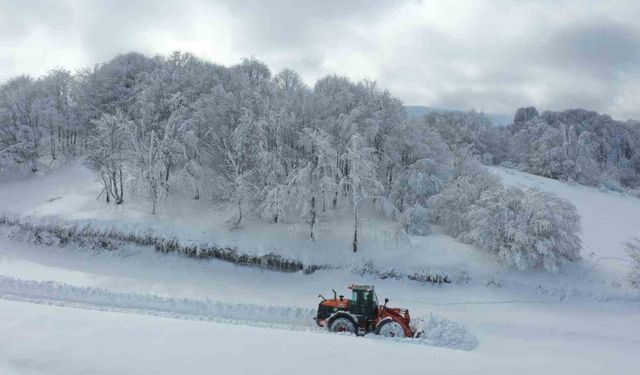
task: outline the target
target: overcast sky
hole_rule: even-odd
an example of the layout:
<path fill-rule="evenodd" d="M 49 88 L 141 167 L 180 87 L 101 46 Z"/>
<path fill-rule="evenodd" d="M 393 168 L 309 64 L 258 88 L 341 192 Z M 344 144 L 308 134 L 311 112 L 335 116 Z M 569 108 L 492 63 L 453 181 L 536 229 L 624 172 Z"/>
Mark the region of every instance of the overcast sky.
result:
<path fill-rule="evenodd" d="M 137 51 L 151 55 L 168 53 L 174 50 L 188 51 L 214 62 L 231 65 L 250 55 L 266 62 L 274 72 L 286 67 L 296 69 L 309 84 L 323 75 L 335 73 L 356 79 L 373 78 L 406 103 L 456 109 L 474 109 L 497 113 L 513 113 L 515 108 L 530 105 L 543 109 L 590 108 L 623 119 L 640 117 L 640 1 L 447 1 L 329 1 L 325 0 L 225 1 L 186 0 L 173 2 L 157 0 L 139 1 L 98 1 L 76 0 L 40 1 L 0 0 L 0 80 L 24 73 L 39 75 L 54 67 L 76 68 L 106 61 L 119 53 Z"/>

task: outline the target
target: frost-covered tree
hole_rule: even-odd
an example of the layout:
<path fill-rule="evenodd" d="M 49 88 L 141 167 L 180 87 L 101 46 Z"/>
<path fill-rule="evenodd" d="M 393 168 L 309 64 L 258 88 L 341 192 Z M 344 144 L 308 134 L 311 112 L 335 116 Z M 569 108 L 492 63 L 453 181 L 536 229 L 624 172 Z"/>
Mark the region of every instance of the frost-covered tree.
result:
<path fill-rule="evenodd" d="M 583 131 L 577 138 L 575 146 L 575 154 L 572 156 L 575 161 L 575 177 L 578 182 L 588 185 L 599 185 L 601 178 L 601 172 L 596 161 L 597 143 L 593 134 L 588 131 Z"/>
<path fill-rule="evenodd" d="M 169 190 L 165 187 L 166 179 L 166 165 L 163 157 L 167 149 L 171 147 L 172 139 L 167 135 L 172 133 L 172 129 L 165 129 L 162 135 L 157 135 L 154 129 L 149 132 L 145 131 L 144 126 L 135 123 L 130 129 L 129 135 L 131 144 L 131 153 L 134 155 L 133 166 L 136 185 L 144 192 L 151 205 L 151 214 L 155 215 L 157 211 L 159 200 L 167 194 Z M 171 124 L 167 124 L 166 127 L 171 127 Z"/>
<path fill-rule="evenodd" d="M 473 111 L 466 112 L 454 111 L 446 112 L 434 112 L 424 117 L 424 121 L 427 127 L 436 130 L 450 147 L 452 149 L 466 148 L 471 151 L 473 155 L 477 155 L 484 164 L 498 164 L 502 162 L 506 156 L 508 145 L 500 129 L 491 124 L 490 119 L 481 113 Z"/>
<path fill-rule="evenodd" d="M 498 178 L 483 171 L 478 168 L 468 173 L 461 175 L 450 181 L 448 185 L 438 194 L 431 198 L 429 202 L 429 218 L 436 223 L 441 225 L 446 229 L 448 233 L 455 237 L 460 237 L 474 225 L 473 219 L 467 215 L 472 206 L 487 192 L 494 191 L 502 188 Z"/>
<path fill-rule="evenodd" d="M 636 288 L 640 288 L 640 238 L 635 237 L 630 241 L 625 244 L 625 248 L 627 253 L 631 259 L 632 263 L 632 268 L 629 274 L 629 281 L 632 286 Z"/>
<path fill-rule="evenodd" d="M 495 254 L 497 258 L 503 265 L 521 270 L 536 268 L 541 268 L 554 273 L 564 261 L 575 261 L 580 259 L 581 242 L 578 235 L 580 230 L 580 218 L 574 206 L 568 202 L 550 194 L 534 190 L 523 191 L 515 188 L 504 188 L 497 178 L 480 169 L 476 169 L 453 180 L 441 193 L 433 197 L 430 202 L 430 219 L 443 226 L 450 234 Z"/>
<path fill-rule="evenodd" d="M 580 259 L 581 240 L 578 235 L 580 230 L 579 217 L 574 206 L 567 202 L 548 193 L 535 190 L 524 191 L 514 188 L 487 190 L 466 214 L 472 226 L 460 238 L 495 253 L 502 264 L 521 270 L 536 268 L 542 268 L 555 273 L 564 260 L 575 261 Z"/>
<path fill-rule="evenodd" d="M 378 179 L 375 166 L 372 148 L 366 146 L 363 141 L 358 135 L 354 135 L 349 142 L 346 153 L 345 158 L 347 162 L 348 174 L 342 180 L 340 184 L 346 187 L 349 192 L 353 218 L 353 235 L 352 248 L 353 252 L 357 252 L 358 248 L 358 235 L 360 223 L 359 211 L 361 203 L 371 198 L 384 199 L 382 195 L 384 188 Z"/>
<path fill-rule="evenodd" d="M 424 129 L 415 123 L 408 123 L 402 129 L 393 147 L 398 156 L 398 165 L 392 172 L 396 175 L 392 179 L 390 196 L 393 202 L 401 213 L 407 208 L 417 205 L 425 206 L 429 197 L 438 193 L 451 176 L 452 160 L 452 154 L 441 139 L 438 133 L 428 128 Z"/>
<path fill-rule="evenodd" d="M 217 179 L 214 181 L 217 185 L 216 195 L 229 202 L 237 209 L 233 222 L 233 228 L 239 228 L 244 217 L 254 212 L 258 196 L 259 188 L 256 184 L 256 176 L 258 172 L 255 168 L 260 151 L 263 145 L 263 135 L 261 131 L 259 122 L 255 121 L 247 110 L 235 127 L 231 126 L 214 130 L 212 145 L 212 152 L 217 163 L 216 168 Z"/>
<path fill-rule="evenodd" d="M 327 135 L 322 132 L 305 129 L 307 156 L 306 164 L 290 175 L 287 185 L 287 193 L 286 197 L 296 210 L 301 213 L 310 228 L 310 239 L 316 240 L 315 227 L 321 217 L 325 217 L 329 201 L 338 188 L 335 178 L 337 173 L 336 164 L 337 153 L 333 148 Z"/>
<path fill-rule="evenodd" d="M 562 180 L 572 180 L 582 184 L 593 185 L 605 184 L 610 187 L 622 186 L 632 189 L 640 185 L 640 170 L 634 162 L 640 145 L 640 126 L 631 122 L 624 123 L 613 120 L 611 117 L 580 109 L 557 112 L 544 112 L 540 116 L 522 108 L 516 115 L 516 121 L 507 129 L 513 135 L 513 144 L 510 148 L 509 159 L 531 173 Z"/>
<path fill-rule="evenodd" d="M 79 145 L 78 140 L 79 134 L 82 130 L 77 120 L 77 112 L 75 108 L 72 96 L 72 92 L 75 83 L 73 75 L 69 71 L 62 69 L 54 69 L 46 74 L 41 80 L 41 84 L 44 96 L 43 103 L 47 108 L 45 122 L 48 129 L 48 138 L 49 148 L 52 159 L 56 159 L 59 153 L 63 153 L 72 156 L 77 154 Z"/>
<path fill-rule="evenodd" d="M 97 120 L 93 120 L 95 127 L 95 133 L 89 140 L 89 149 L 88 160 L 91 166 L 98 174 L 102 182 L 107 204 L 113 197 L 117 205 L 124 203 L 124 181 L 126 177 L 125 166 L 128 159 L 128 152 L 129 136 L 133 128 L 133 122 L 127 118 L 123 112 L 117 111 L 115 115 L 105 114 Z"/>
<path fill-rule="evenodd" d="M 0 119 L 1 123 L 0 134 L 0 159 L 18 164 L 27 164 L 32 172 L 38 171 L 38 161 L 44 150 L 43 133 L 45 126 L 43 122 L 43 104 L 38 85 L 30 76 L 20 76 L 9 81 L 0 87 Z"/>

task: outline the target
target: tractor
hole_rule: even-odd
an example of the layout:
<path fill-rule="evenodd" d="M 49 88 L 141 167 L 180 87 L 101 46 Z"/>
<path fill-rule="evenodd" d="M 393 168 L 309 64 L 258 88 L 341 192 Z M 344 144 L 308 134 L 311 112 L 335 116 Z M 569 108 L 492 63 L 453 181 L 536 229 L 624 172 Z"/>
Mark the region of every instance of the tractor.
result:
<path fill-rule="evenodd" d="M 342 295 L 338 296 L 336 291 L 332 289 L 333 293 L 333 299 L 326 299 L 320 293 L 319 298 L 323 298 L 319 305 L 315 320 L 319 327 L 327 327 L 330 332 L 345 332 L 352 333 L 358 336 L 373 332 L 378 335 L 389 337 L 418 337 L 422 331 L 412 327 L 408 309 L 387 307 L 388 301 L 386 297 L 383 305 L 379 305 L 373 285 L 357 285 L 353 284 L 347 287 L 352 291 L 352 299 L 347 299 Z"/>

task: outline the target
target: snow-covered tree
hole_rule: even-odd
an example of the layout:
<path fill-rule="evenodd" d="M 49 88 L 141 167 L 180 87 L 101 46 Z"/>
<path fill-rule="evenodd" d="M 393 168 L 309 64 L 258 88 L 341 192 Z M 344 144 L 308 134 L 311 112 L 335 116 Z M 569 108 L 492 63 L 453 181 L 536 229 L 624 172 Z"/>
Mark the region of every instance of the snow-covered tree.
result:
<path fill-rule="evenodd" d="M 107 204 L 113 197 L 117 205 L 124 202 L 124 181 L 126 177 L 125 171 L 128 153 L 129 136 L 133 127 L 133 122 L 127 118 L 123 112 L 117 111 L 115 115 L 105 114 L 97 120 L 93 120 L 95 127 L 95 133 L 89 140 L 89 151 L 88 160 L 91 166 L 98 174 L 102 182 Z"/>
<path fill-rule="evenodd" d="M 450 234 L 495 254 L 497 258 L 503 265 L 521 270 L 536 268 L 542 268 L 554 273 L 564 261 L 575 261 L 580 259 L 581 242 L 578 235 L 580 230 L 580 219 L 575 207 L 568 202 L 550 194 L 534 190 L 523 191 L 515 188 L 504 188 L 498 179 L 482 169 L 467 168 L 467 172 L 451 181 L 443 191 L 430 200 L 429 210 L 429 218 L 444 227 Z"/>
<path fill-rule="evenodd" d="M 435 112 L 425 116 L 424 121 L 427 127 L 431 128 L 437 131 L 449 146 L 451 150 L 462 148 L 466 148 L 470 150 L 473 155 L 477 155 L 484 164 L 498 164 L 502 162 L 506 155 L 508 146 L 500 130 L 491 123 L 490 119 L 481 113 L 473 111 L 466 112 L 454 111 L 447 112 Z"/>
<path fill-rule="evenodd" d="M 462 239 L 495 253 L 502 264 L 521 270 L 536 268 L 543 268 L 550 272 L 555 272 L 564 261 L 575 261 L 580 259 L 581 240 L 578 235 L 580 230 L 579 217 L 574 206 L 567 202 L 548 193 L 535 190 L 524 191 L 514 188 L 487 190 L 466 214 L 471 224 L 467 232 L 462 235 Z"/>
<path fill-rule="evenodd" d="M 359 211 L 361 203 L 372 198 L 385 199 L 382 195 L 384 188 L 377 176 L 373 154 L 374 150 L 364 144 L 363 140 L 357 134 L 350 139 L 344 159 L 347 161 L 348 174 L 344 177 L 340 183 L 343 186 L 347 187 L 350 197 L 353 219 L 353 235 L 352 248 L 353 252 L 358 252 L 358 235 L 360 223 Z"/>
<path fill-rule="evenodd" d="M 38 86 L 31 77 L 21 76 L 10 80 L 0 88 L 0 121 L 2 121 L 0 131 L 0 159 L 18 164 L 28 164 L 32 172 L 38 171 L 38 161 L 44 150 L 43 133 L 45 127 L 43 120 L 43 104 Z"/>
<path fill-rule="evenodd" d="M 168 193 L 168 189 L 164 187 L 166 180 L 166 167 L 163 156 L 168 148 L 171 147 L 172 139 L 166 135 L 172 134 L 172 129 L 165 129 L 164 135 L 157 135 L 154 129 L 147 133 L 141 124 L 135 124 L 130 129 L 129 134 L 131 145 L 131 152 L 134 156 L 134 175 L 137 186 L 143 190 L 147 198 L 151 204 L 151 214 L 156 215 L 159 201 Z M 171 124 L 167 124 L 166 127 L 171 127 Z"/>
<path fill-rule="evenodd" d="M 610 187 L 621 186 L 632 188 L 640 186 L 640 170 L 633 161 L 637 158 L 640 142 L 640 126 L 632 122 L 623 123 L 611 119 L 611 117 L 580 109 L 557 112 L 544 112 L 541 116 L 529 109 L 521 109 L 516 116 L 517 121 L 507 128 L 513 137 L 513 144 L 510 149 L 509 159 L 531 173 L 562 180 L 573 180 L 581 184 L 594 185 L 604 184 Z"/>
<path fill-rule="evenodd" d="M 72 92 L 74 85 L 74 78 L 69 71 L 62 69 L 54 69 L 46 74 L 41 80 L 41 84 L 44 96 L 43 103 L 46 107 L 46 113 L 45 122 L 48 129 L 48 136 L 49 148 L 52 159 L 56 159 L 59 153 L 63 153 L 69 155 L 75 155 L 78 151 L 78 137 L 81 130 L 80 124 L 78 124 L 72 96 Z"/>
<path fill-rule="evenodd" d="M 297 211 L 301 213 L 310 228 L 310 239 L 316 240 L 315 227 L 321 217 L 325 217 L 329 201 L 338 189 L 335 178 L 337 173 L 336 164 L 337 153 L 333 148 L 327 135 L 320 131 L 315 131 L 305 128 L 307 156 L 306 164 L 290 175 L 287 184 L 287 198 Z"/>
<path fill-rule="evenodd" d="M 390 187 L 390 198 L 401 213 L 407 208 L 417 205 L 425 206 L 429 198 L 439 192 L 451 176 L 452 164 L 452 154 L 437 133 L 429 128 L 425 129 L 416 123 L 406 123 L 394 143 L 394 151 L 397 155 L 397 166 L 388 173 L 388 177 L 392 180 Z"/>
<path fill-rule="evenodd" d="M 446 229 L 448 233 L 455 237 L 460 237 L 474 225 L 473 218 L 466 215 L 469 211 L 480 199 L 486 192 L 494 191 L 500 189 L 501 185 L 498 178 L 485 172 L 478 168 L 467 174 L 461 175 L 450 181 L 448 185 L 438 194 L 432 197 L 429 202 L 429 218 L 436 223 L 441 225 Z"/>
<path fill-rule="evenodd" d="M 636 288 L 640 288 L 640 238 L 635 237 L 630 241 L 625 244 L 625 248 L 627 253 L 631 259 L 632 263 L 632 269 L 629 275 L 629 281 L 632 286 Z"/>
<path fill-rule="evenodd" d="M 212 153 L 217 163 L 215 167 L 217 176 L 215 182 L 217 186 L 216 196 L 233 204 L 237 210 L 233 222 L 233 228 L 239 228 L 244 217 L 253 213 L 256 208 L 259 188 L 256 184 L 257 169 L 253 168 L 257 165 L 257 159 L 263 146 L 264 137 L 259 122 L 254 121 L 249 111 L 245 111 L 236 127 L 226 127 L 215 130 L 212 136 Z"/>

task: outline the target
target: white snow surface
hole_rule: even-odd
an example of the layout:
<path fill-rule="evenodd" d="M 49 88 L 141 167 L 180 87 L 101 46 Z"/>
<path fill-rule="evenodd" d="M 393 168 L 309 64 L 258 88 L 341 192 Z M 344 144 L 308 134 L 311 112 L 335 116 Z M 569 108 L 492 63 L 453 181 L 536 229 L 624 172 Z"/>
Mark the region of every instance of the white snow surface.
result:
<path fill-rule="evenodd" d="M 640 297 L 627 287 L 624 279 L 629 266 L 621 244 L 640 229 L 640 200 L 622 194 L 555 181 L 501 168 L 490 168 L 508 184 L 550 191 L 573 202 L 582 216 L 583 261 L 568 265 L 555 275 L 534 271 L 522 273 L 500 269 L 485 253 L 442 234 L 410 238 L 411 243 L 386 248 L 387 239 L 371 235 L 390 224 L 372 220 L 368 244 L 354 259 L 348 248 L 348 225 L 339 223 L 313 244 L 289 226 L 252 223 L 237 231 L 229 231 L 224 216 L 204 202 L 171 201 L 156 218 L 146 214 L 145 204 L 132 198 L 119 208 L 95 200 L 100 187 L 80 162 L 34 177 L 0 182 L 0 213 L 40 217 L 69 222 L 84 220 L 129 228 L 151 228 L 192 239 L 231 244 L 258 253 L 276 250 L 304 261 L 354 262 L 373 260 L 383 267 L 407 270 L 436 267 L 468 272 L 470 282 L 445 285 L 426 285 L 406 280 L 381 280 L 369 275 L 355 275 L 348 269 L 318 271 L 312 274 L 275 272 L 213 260 L 196 260 L 172 254 L 160 254 L 147 247 L 127 245 L 113 252 L 72 246 L 56 247 L 37 245 L 8 238 L 9 228 L 0 228 L 0 374 L 250 374 L 326 374 L 332 371 L 385 374 L 409 373 L 538 374 L 635 374 L 640 363 Z M 412 317 L 425 316 L 428 335 L 423 345 L 321 333 L 306 321 L 318 302 L 318 292 L 330 296 L 332 287 L 345 294 L 351 282 L 375 284 L 379 298 L 390 297 L 390 305 L 410 308 Z"/>

